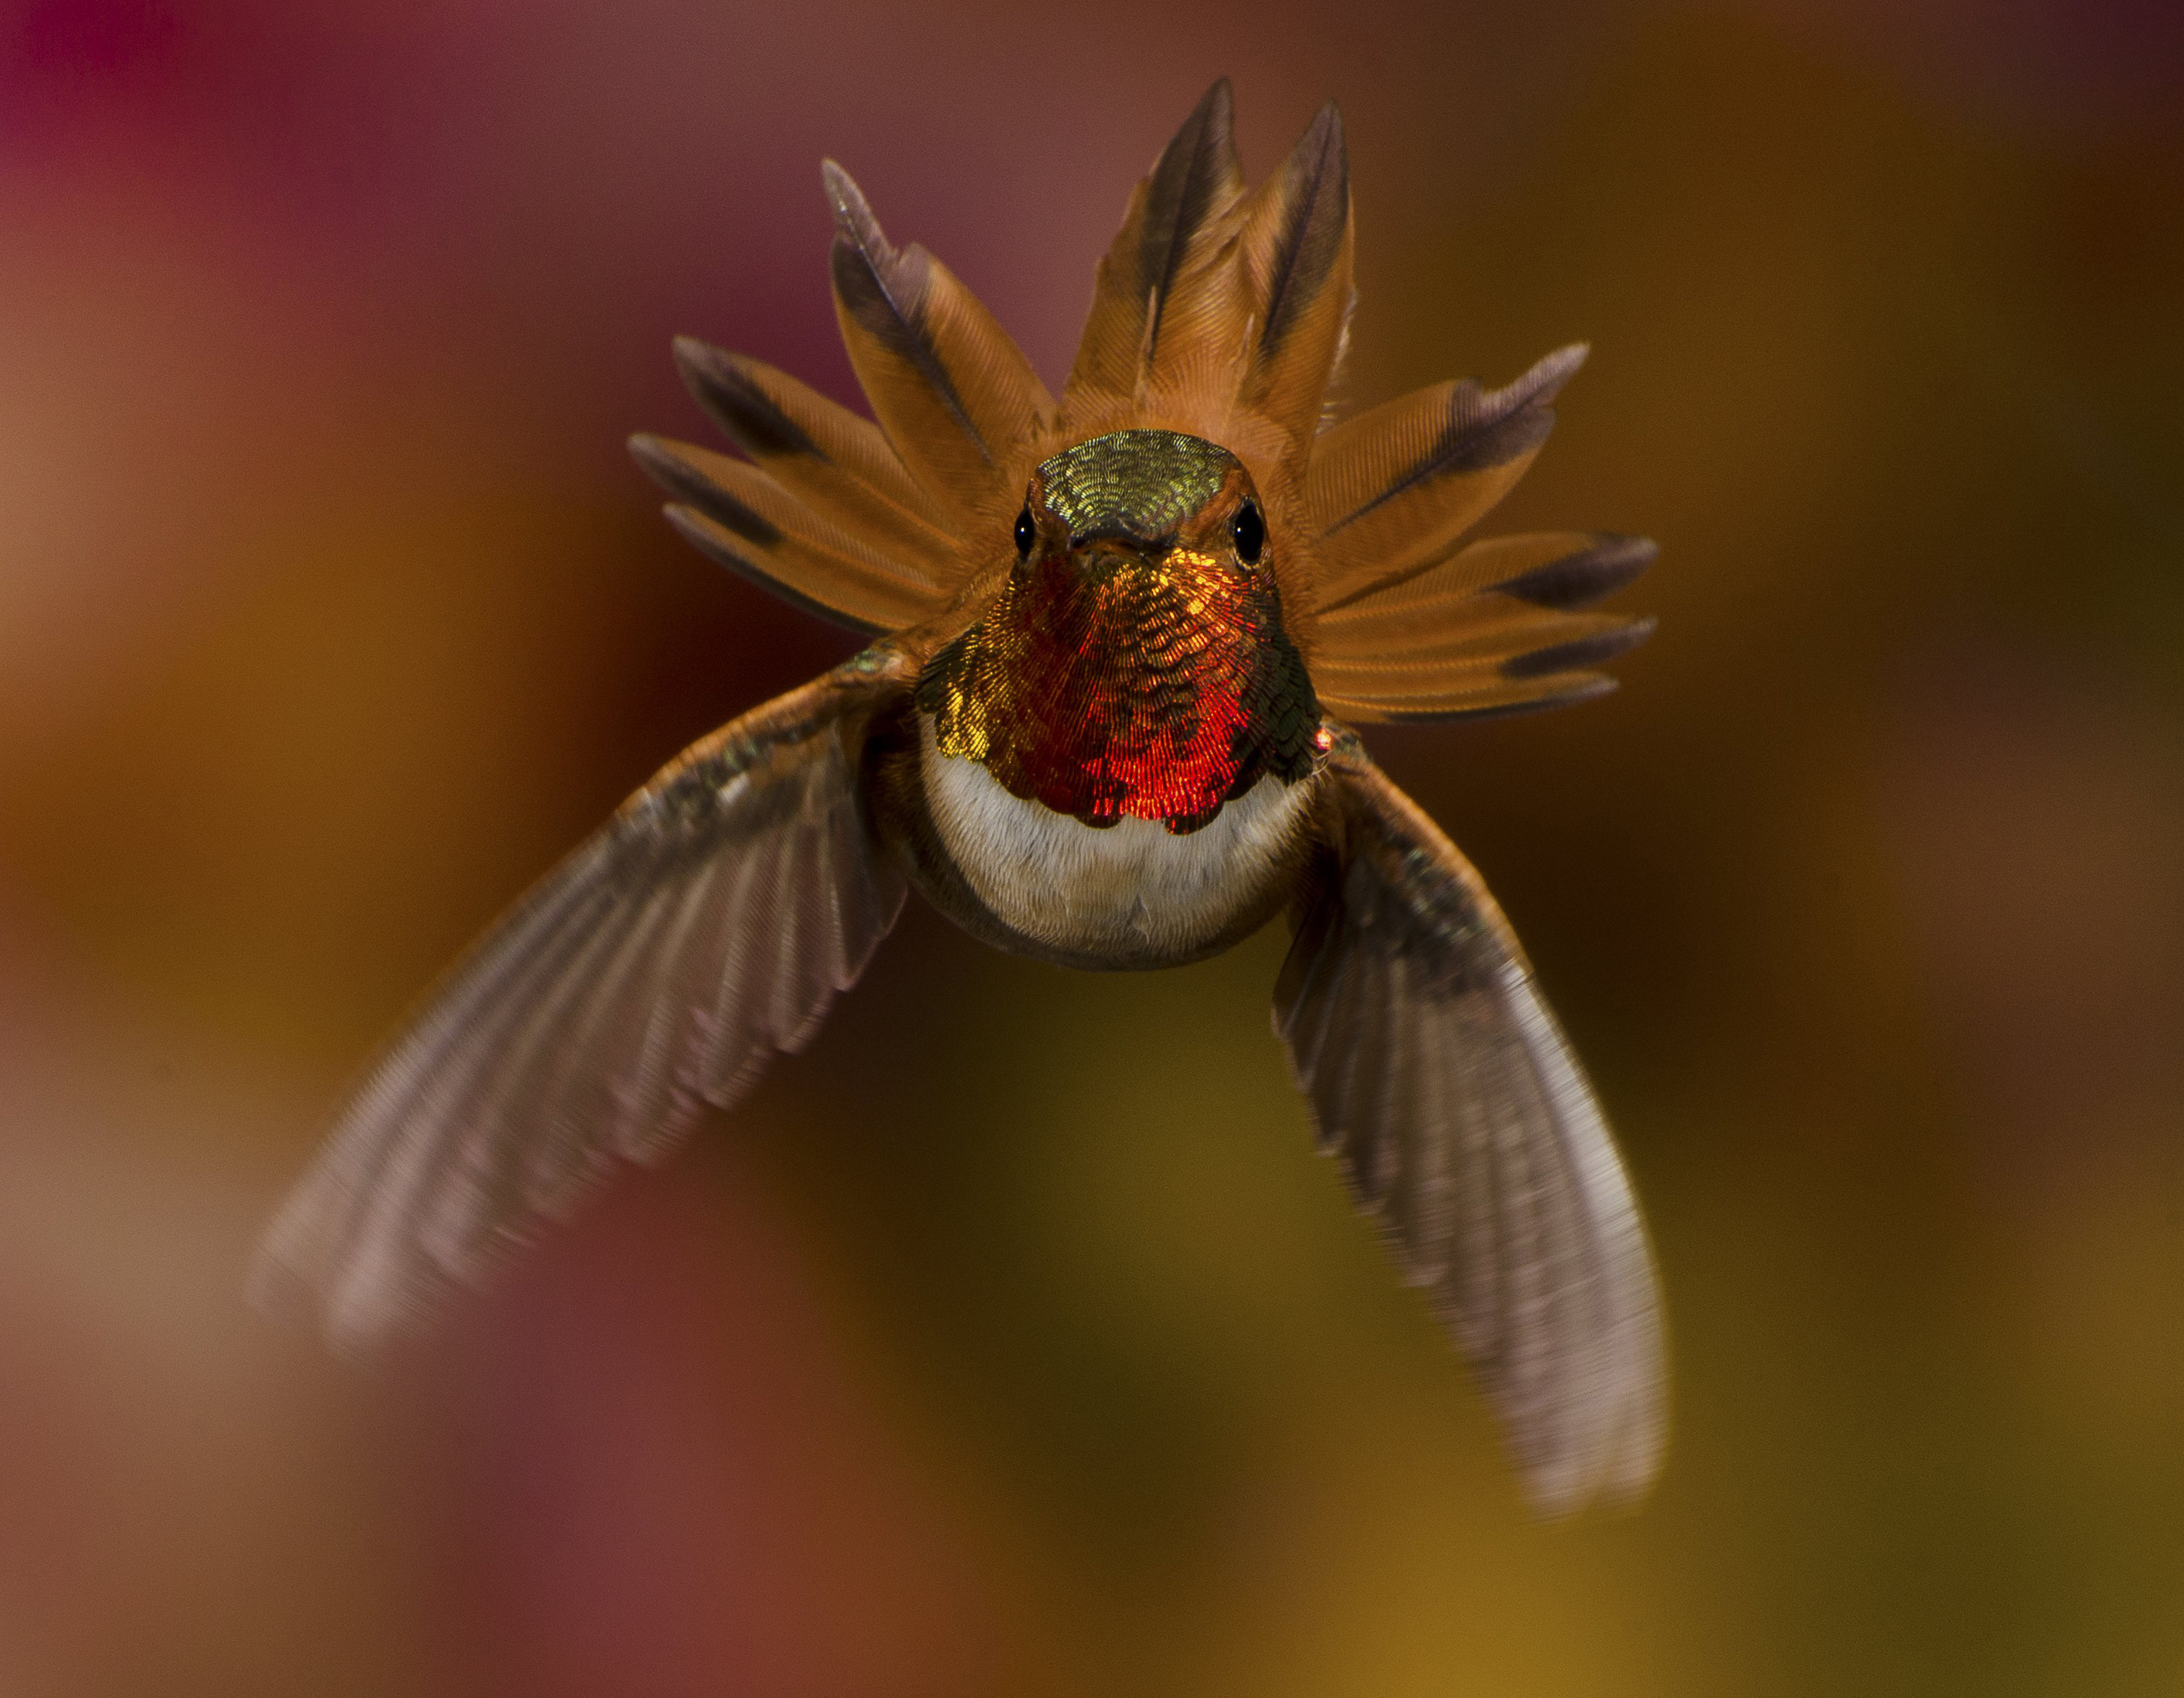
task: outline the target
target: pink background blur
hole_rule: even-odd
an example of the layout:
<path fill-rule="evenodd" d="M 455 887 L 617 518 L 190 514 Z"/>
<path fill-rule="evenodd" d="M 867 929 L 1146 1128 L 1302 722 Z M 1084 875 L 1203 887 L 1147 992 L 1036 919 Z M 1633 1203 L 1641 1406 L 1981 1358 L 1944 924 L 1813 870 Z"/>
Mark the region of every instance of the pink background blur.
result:
<path fill-rule="evenodd" d="M 2184 1688 L 2184 13 L 2164 0 L 1856 0 L 1006 8 L 545 0 L 0 0 L 0 1694 L 1498 1694 L 2172 1693 Z M 372 1368 L 339 1363 L 239 1299 L 251 1242 L 353 1066 L 464 939 L 679 744 L 850 647 L 683 549 L 622 447 L 632 429 L 706 437 L 667 359 L 688 330 L 849 392 L 826 292 L 820 157 L 855 171 L 892 234 L 941 252 L 1057 380 L 1127 189 L 1209 79 L 1228 73 L 1255 176 L 1334 94 L 1351 136 L 1362 295 L 1349 392 L 1368 400 L 1451 374 L 1502 381 L 1563 340 L 1594 342 L 1555 440 L 1502 521 L 1650 532 L 1662 561 L 1624 602 L 1663 618 L 1615 699 L 1556 717 L 1373 740 L 1495 882 L 1618 1119 L 1655 1231 L 1674 1324 L 1677 1430 L 1669 1474 L 1641 1514 L 1532 1526 L 1465 1376 L 1311 1152 L 1265 1017 L 1279 936 L 1181 975 L 1091 979 L 990 955 L 915 909 L 816 1046 L 664 1172 L 631 1178 L 430 1339 Z"/>

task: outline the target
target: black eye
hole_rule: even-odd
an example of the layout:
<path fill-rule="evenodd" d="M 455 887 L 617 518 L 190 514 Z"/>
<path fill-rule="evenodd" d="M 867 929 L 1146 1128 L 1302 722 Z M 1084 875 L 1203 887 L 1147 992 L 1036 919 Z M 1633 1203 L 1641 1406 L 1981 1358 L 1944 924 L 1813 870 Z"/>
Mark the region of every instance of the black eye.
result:
<path fill-rule="evenodd" d="M 1255 502 L 1247 500 L 1239 508 L 1231 521 L 1232 537 L 1239 558 L 1247 565 L 1256 565 L 1259 560 L 1265 541 L 1264 521 Z"/>
<path fill-rule="evenodd" d="M 1018 516 L 1015 523 L 1014 535 L 1015 542 L 1020 556 L 1027 556 L 1036 539 L 1036 529 L 1027 506 Z"/>

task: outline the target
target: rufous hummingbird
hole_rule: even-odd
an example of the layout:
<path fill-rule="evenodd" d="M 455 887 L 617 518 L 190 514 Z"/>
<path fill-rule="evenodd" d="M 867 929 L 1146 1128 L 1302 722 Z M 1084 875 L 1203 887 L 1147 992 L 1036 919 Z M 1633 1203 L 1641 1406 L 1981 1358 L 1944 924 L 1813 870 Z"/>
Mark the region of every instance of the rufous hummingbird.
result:
<path fill-rule="evenodd" d="M 1352 724 L 1481 716 L 1582 700 L 1613 686 L 1595 667 L 1644 638 L 1652 622 L 1587 611 L 1649 563 L 1652 543 L 1595 533 L 1471 536 L 1540 449 L 1582 347 L 1553 353 L 1505 389 L 1443 381 L 1330 425 L 1322 413 L 1351 309 L 1353 229 L 1340 116 L 1330 102 L 1271 179 L 1246 192 L 1225 79 L 1211 87 L 1131 197 L 1058 400 L 983 306 L 925 249 L 891 247 L 851 178 L 827 163 L 834 306 L 872 422 L 763 363 L 681 339 L 682 375 L 743 459 L 640 435 L 632 451 L 672 497 L 666 517 L 704 553 L 871 642 L 854 659 L 731 723 L 678 756 L 472 947 L 369 1067 L 266 1240 L 258 1281 L 313 1297 L 337 1339 L 374 1335 L 493 1261 L 617 1165 L 662 1157 L 708 1106 L 732 1106 L 777 1051 L 799 1051 L 890 929 L 910 888 L 995 947 L 1087 969 L 1169 967 L 1222 952 L 1286 910 L 1295 936 L 1276 988 L 1274 1021 L 1319 1133 L 1409 1281 L 1424 1288 L 1500 1412 L 1535 1502 L 1552 1511 L 1636 1495 L 1657 1471 L 1665 1432 L 1663 1332 L 1653 1266 L 1625 1173 L 1596 1101 L 1498 905 L 1452 843 L 1370 761 Z"/>

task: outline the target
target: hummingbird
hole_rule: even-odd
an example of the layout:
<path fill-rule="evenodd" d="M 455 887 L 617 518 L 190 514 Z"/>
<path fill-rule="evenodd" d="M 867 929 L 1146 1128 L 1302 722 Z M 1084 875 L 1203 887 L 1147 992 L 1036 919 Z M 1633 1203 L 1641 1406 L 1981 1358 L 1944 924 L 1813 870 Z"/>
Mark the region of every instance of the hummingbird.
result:
<path fill-rule="evenodd" d="M 1330 101 L 1271 177 L 1246 188 L 1226 78 L 1208 91 L 1130 197 L 1058 399 L 983 305 L 925 248 L 892 246 L 852 178 L 827 161 L 834 306 L 870 419 L 760 361 L 682 338 L 674 353 L 686 385 L 739 455 L 640 434 L 632 451 L 668 493 L 667 521 L 713 561 L 868 641 L 850 661 L 731 722 L 672 760 L 452 966 L 369 1066 L 269 1231 L 254 1275 L 262 1296 L 308 1303 L 337 1343 L 380 1336 L 499 1261 L 619 1166 L 664 1157 L 706 1109 L 733 1107 L 777 1052 L 800 1052 L 889 931 L 911 891 L 996 948 L 1087 970 L 1153 969 L 1211 957 L 1285 914 L 1294 935 L 1274 991 L 1273 1022 L 1324 1151 L 1471 1363 L 1535 1505 L 1549 1514 L 1635 1498 L 1657 1473 L 1665 1438 L 1663 1335 L 1654 1266 L 1627 1175 L 1594 1095 L 1499 905 L 1451 840 L 1372 763 L 1357 725 L 1476 718 L 1581 702 L 1614 687 L 1599 667 L 1645 638 L 1653 622 L 1593 610 L 1653 560 L 1650 541 L 1594 531 L 1478 537 L 1474 530 L 1541 450 L 1582 345 L 1552 353 L 1502 389 L 1447 380 L 1333 421 L 1326 403 L 1352 312 L 1354 226 L 1341 118 Z"/>

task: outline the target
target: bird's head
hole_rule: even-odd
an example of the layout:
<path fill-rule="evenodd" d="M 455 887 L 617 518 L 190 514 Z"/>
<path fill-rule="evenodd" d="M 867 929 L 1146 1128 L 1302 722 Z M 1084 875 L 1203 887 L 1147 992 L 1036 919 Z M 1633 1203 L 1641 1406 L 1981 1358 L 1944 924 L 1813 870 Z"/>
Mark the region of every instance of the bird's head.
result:
<path fill-rule="evenodd" d="M 1047 459 L 1035 471 L 1013 534 L 1019 580 L 1041 586 L 1050 599 L 1096 613 L 1117 583 L 1178 601 L 1190 618 L 1223 620 L 1247 609 L 1259 613 L 1272 582 L 1264 509 L 1248 470 L 1228 451 L 1200 438 L 1169 430 L 1125 429 L 1083 441 Z M 1269 603 L 1262 611 L 1279 621 L 1279 603 Z"/>
<path fill-rule="evenodd" d="M 1309 769 L 1320 714 L 1303 663 L 1286 631 L 1273 567 L 1279 546 L 1249 470 L 1228 450 L 1200 438 L 1166 430 L 1125 430 L 1097 436 L 1054 453 L 1035 469 L 1011 540 L 1016 555 L 1005 588 L 977 624 L 935 659 L 921 693 L 942 753 L 981 761 L 1014 793 L 1097 825 L 1138 816 L 1189 831 L 1269 773 L 1291 780 Z"/>

